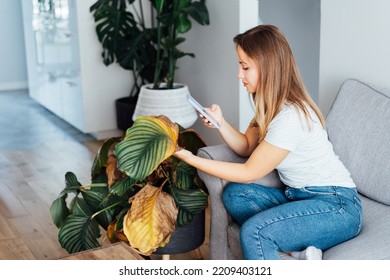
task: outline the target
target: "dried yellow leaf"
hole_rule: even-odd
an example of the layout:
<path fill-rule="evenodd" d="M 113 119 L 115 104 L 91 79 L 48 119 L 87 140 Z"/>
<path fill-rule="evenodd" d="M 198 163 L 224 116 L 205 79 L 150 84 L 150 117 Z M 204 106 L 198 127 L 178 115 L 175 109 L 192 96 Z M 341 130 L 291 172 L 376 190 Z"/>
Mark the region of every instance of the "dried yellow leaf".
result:
<path fill-rule="evenodd" d="M 175 229 L 175 224 L 178 212 L 173 198 L 167 194 L 163 192 L 161 188 L 157 188 L 148 184 L 137 193 L 132 201 L 132 205 L 128 212 L 124 218 L 123 226 L 123 230 L 130 244 L 130 246 L 140 251 L 142 254 L 149 255 L 155 251 L 158 247 L 166 245 L 169 240 L 170 236 Z"/>

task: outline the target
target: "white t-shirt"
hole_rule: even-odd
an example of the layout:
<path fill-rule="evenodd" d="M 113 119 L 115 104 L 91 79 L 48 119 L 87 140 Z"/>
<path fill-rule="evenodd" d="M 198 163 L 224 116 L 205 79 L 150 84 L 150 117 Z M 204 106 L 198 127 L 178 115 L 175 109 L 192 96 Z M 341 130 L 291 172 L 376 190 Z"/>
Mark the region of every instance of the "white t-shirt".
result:
<path fill-rule="evenodd" d="M 307 121 L 303 112 L 294 106 L 286 103 L 280 112 L 271 122 L 265 137 L 265 141 L 277 147 L 291 151 L 287 156 L 276 168 L 283 183 L 288 186 L 296 188 L 300 188 L 310 186 L 329 186 L 356 187 L 347 170 L 334 152 L 333 147 L 328 138 L 327 132 L 322 126 L 320 121 L 314 111 L 308 107 L 312 120 Z M 310 131 L 309 124 L 312 126 Z"/>

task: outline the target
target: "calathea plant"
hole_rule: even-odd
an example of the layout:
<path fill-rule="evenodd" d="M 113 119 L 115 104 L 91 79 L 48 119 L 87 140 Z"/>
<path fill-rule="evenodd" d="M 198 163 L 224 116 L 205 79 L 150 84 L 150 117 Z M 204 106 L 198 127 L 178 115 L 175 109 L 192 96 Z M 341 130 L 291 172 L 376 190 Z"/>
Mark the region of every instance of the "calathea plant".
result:
<path fill-rule="evenodd" d="M 124 241 L 144 255 L 149 255 L 169 242 L 172 233 L 176 227 L 183 226 L 191 222 L 193 215 L 202 211 L 207 207 L 208 195 L 194 168 L 172 156 L 175 150 L 184 147 L 194 153 L 205 144 L 201 137 L 192 129 L 184 129 L 164 116 L 138 117 L 133 126 L 128 129 L 124 138 L 111 138 L 104 142 L 95 157 L 91 170 L 91 182 L 87 184 L 81 184 L 74 173 L 68 171 L 65 175 L 65 188 L 53 202 L 50 211 L 53 223 L 59 228 L 58 238 L 60 243 L 69 253 L 73 253 L 102 246 L 99 242 L 102 228 L 106 233 L 108 238 L 111 242 Z"/>

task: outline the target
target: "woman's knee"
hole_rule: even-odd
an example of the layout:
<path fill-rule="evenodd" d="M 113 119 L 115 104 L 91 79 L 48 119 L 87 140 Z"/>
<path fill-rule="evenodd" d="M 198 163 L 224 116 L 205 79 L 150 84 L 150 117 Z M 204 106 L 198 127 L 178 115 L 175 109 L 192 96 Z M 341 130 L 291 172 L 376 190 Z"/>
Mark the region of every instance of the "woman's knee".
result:
<path fill-rule="evenodd" d="M 237 198 L 239 193 L 242 192 L 242 185 L 237 183 L 228 183 L 224 189 L 222 195 L 222 200 L 225 206 L 228 210 L 232 207 L 234 207 L 235 202 L 234 202 L 236 197 Z"/>
<path fill-rule="evenodd" d="M 240 232 L 240 237 L 243 254 L 245 259 L 279 259 L 278 248 L 273 240 L 273 235 L 267 229 L 267 225 L 261 225 L 258 220 L 253 219 L 249 219 L 241 225 Z"/>
<path fill-rule="evenodd" d="M 238 193 L 242 191 L 242 184 L 236 183 L 228 183 L 225 187 L 223 191 L 222 197 L 223 201 L 228 200 L 230 200 L 231 197 L 235 197 Z"/>

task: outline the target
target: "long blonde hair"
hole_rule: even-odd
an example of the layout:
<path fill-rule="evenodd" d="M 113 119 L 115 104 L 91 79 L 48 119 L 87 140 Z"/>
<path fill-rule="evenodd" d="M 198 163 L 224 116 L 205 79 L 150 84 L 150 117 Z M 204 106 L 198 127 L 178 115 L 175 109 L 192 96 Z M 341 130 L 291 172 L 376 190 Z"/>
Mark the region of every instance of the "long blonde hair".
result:
<path fill-rule="evenodd" d="M 259 126 L 260 140 L 264 138 L 271 122 L 280 111 L 286 102 L 291 104 L 303 112 L 307 120 L 311 119 L 307 106 L 311 107 L 318 117 L 323 127 L 325 127 L 325 120 L 321 112 L 308 94 L 300 75 L 293 54 L 286 38 L 283 34 L 277 27 L 270 25 L 259 25 L 233 38 L 236 48 L 240 47 L 245 53 L 249 57 L 257 63 L 259 75 L 258 85 L 255 93 L 252 94 L 255 105 L 256 114 L 251 126 Z"/>

